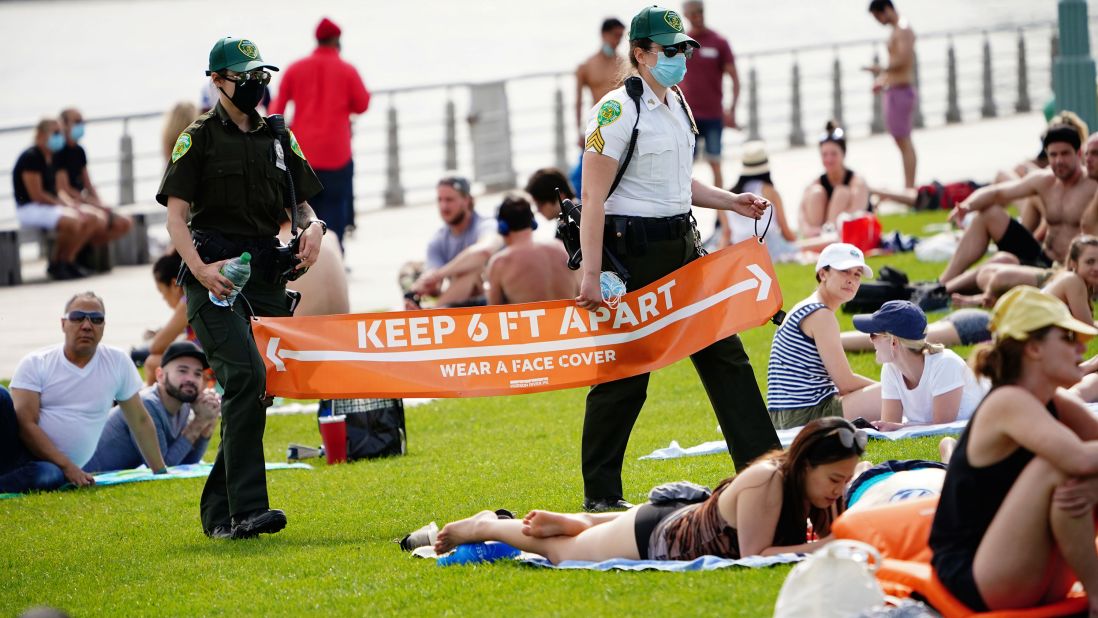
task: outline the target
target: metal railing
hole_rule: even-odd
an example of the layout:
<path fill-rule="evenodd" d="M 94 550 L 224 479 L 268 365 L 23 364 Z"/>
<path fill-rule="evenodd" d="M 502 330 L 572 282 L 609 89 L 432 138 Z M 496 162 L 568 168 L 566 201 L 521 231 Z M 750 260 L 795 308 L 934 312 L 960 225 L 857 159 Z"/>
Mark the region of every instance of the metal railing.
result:
<path fill-rule="evenodd" d="M 521 180 L 536 168 L 552 164 L 567 170 L 579 156 L 579 133 L 570 121 L 575 107 L 572 72 L 539 72 L 504 79 L 506 98 L 505 118 L 488 113 L 471 120 L 470 93 L 482 85 L 459 82 L 374 91 L 370 110 L 355 120 L 352 144 L 356 171 L 354 182 L 359 212 L 428 199 L 442 170 L 457 170 L 474 178 L 473 149 L 493 146 L 472 140 L 470 122 L 508 122 L 511 175 Z M 882 58 L 883 38 L 836 43 L 740 52 L 737 61 L 744 85 L 739 114 L 749 139 L 766 139 L 774 150 L 782 144 L 798 147 L 830 118 L 840 120 L 853 137 L 884 132 L 880 96 L 871 93 L 871 76 L 857 69 Z M 1046 21 L 978 29 L 962 29 L 918 34 L 916 75 L 917 89 L 916 127 L 933 126 L 1030 110 L 1050 97 L 1056 22 Z M 91 133 L 118 126 L 119 152 L 113 156 L 97 156 L 107 143 L 104 132 L 94 147 L 87 139 L 90 172 L 110 202 L 123 204 L 152 198 L 165 166 L 159 142 L 161 112 L 146 112 L 85 119 Z M 0 154 L 13 164 L 17 151 L 5 153 L 5 144 L 24 148 L 30 140 L 34 125 L 0 126 Z M 12 202 L 11 185 L 0 183 L 0 219 Z M 10 167 L 0 173 L 10 179 Z"/>

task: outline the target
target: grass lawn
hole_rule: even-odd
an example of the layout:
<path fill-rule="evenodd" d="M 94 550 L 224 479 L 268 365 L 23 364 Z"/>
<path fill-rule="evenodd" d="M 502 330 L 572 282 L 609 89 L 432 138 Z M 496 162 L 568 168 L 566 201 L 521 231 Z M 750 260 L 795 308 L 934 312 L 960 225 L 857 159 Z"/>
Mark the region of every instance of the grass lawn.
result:
<path fill-rule="evenodd" d="M 768 616 L 789 567 L 692 573 L 557 572 L 509 563 L 444 569 L 401 553 L 393 541 L 432 520 L 442 524 L 485 508 L 577 510 L 583 497 L 579 454 L 585 388 L 536 395 L 441 401 L 408 410 L 409 454 L 404 457 L 317 469 L 277 471 L 268 476 L 272 506 L 287 510 L 289 525 L 281 534 L 245 542 L 213 542 L 202 536 L 197 515 L 201 480 L 183 480 L 34 495 L 0 502 L 0 567 L 3 571 L 0 615 L 14 615 L 30 605 L 49 604 L 77 616 L 312 615 L 412 614 L 417 615 L 674 614 Z M 733 472 L 728 456 L 712 456 L 663 461 L 640 461 L 636 458 L 677 439 L 684 446 L 719 438 L 716 421 L 690 363 L 686 360 L 653 375 L 647 404 L 632 435 L 623 476 L 627 500 L 642 502 L 650 486 L 684 478 L 712 486 Z M 305 415 L 269 417 L 264 450 L 269 461 L 282 461 L 288 442 L 320 443 L 314 419 Z M 889 444 L 871 442 L 868 459 L 937 458 L 936 438 Z M 787 309 L 815 288 L 811 267 L 782 265 L 777 270 Z M 742 335 L 763 386 L 773 327 L 768 325 Z M 919 263 L 910 254 L 870 260 L 875 269 L 888 262 L 906 271 L 913 280 L 933 279 L 942 266 Z M 884 227 L 918 233 L 927 222 L 944 220 L 944 213 L 887 218 Z M 850 355 L 855 371 L 874 377 L 880 374 L 870 354 Z M 850 327 L 850 316 L 841 316 L 844 329 Z"/>

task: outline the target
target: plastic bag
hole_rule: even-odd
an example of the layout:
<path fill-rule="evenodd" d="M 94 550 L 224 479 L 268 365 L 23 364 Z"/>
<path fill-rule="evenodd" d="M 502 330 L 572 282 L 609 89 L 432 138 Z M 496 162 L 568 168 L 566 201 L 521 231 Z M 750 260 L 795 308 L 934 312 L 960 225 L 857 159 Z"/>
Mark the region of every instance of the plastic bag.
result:
<path fill-rule="evenodd" d="M 835 540 L 796 566 L 787 577 L 781 589 L 775 607 L 774 618 L 847 618 L 883 604 L 886 597 L 874 576 L 881 560 L 879 552 L 872 546 L 858 541 Z"/>
<path fill-rule="evenodd" d="M 854 245 L 864 252 L 879 248 L 881 241 L 881 224 L 875 215 L 868 213 L 862 213 L 848 218 L 847 213 L 843 213 L 838 219 L 840 226 L 840 234 L 842 242 Z"/>

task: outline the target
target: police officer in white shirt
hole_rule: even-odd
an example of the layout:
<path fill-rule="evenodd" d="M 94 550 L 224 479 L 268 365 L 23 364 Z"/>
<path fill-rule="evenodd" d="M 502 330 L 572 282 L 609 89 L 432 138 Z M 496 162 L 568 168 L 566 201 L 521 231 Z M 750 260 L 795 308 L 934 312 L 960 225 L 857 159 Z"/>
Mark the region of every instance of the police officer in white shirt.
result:
<path fill-rule="evenodd" d="M 594 312 L 603 302 L 600 283 L 603 246 L 628 270 L 627 290 L 642 288 L 700 256 L 699 244 L 691 215 L 691 204 L 721 210 L 730 210 L 758 220 L 770 205 L 764 198 L 748 193 L 736 195 L 692 179 L 693 151 L 697 129 L 681 91 L 676 86 L 686 74 L 685 59 L 699 44 L 684 33 L 680 16 L 674 11 L 651 5 L 632 19 L 630 34 L 630 60 L 642 83 L 638 105 L 623 86 L 605 95 L 587 126 L 583 164 L 581 237 L 583 276 L 577 305 Z M 780 445 L 740 338 L 732 335 L 691 356 L 715 410 L 736 468 L 743 470 L 752 459 Z M 645 374 L 594 386 L 587 397 L 582 446 L 585 510 L 598 511 L 629 508 L 630 504 L 622 499 L 621 469 L 629 434 L 645 400 L 649 374 Z M 629 159 L 619 184 L 610 192 L 621 164 Z M 634 123 L 638 132 L 633 154 L 628 156 Z"/>

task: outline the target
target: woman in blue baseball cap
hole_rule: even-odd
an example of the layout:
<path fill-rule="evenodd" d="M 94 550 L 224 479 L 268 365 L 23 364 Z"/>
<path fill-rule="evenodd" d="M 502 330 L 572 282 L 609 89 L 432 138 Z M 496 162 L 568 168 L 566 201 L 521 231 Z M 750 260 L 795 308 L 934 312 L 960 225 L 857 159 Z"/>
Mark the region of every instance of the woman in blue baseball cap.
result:
<path fill-rule="evenodd" d="M 961 357 L 941 345 L 927 342 L 927 317 L 921 309 L 909 301 L 887 301 L 876 313 L 853 316 L 854 328 L 869 335 L 873 344 L 877 362 L 882 364 L 881 379 L 881 420 L 873 424 L 880 431 L 892 431 L 908 425 L 941 424 L 969 418 L 985 392 Z"/>

